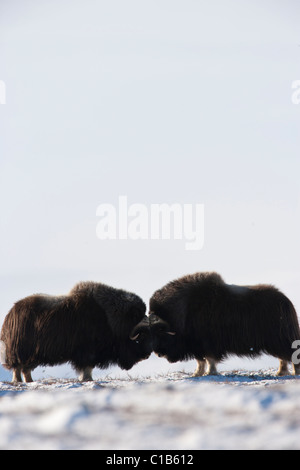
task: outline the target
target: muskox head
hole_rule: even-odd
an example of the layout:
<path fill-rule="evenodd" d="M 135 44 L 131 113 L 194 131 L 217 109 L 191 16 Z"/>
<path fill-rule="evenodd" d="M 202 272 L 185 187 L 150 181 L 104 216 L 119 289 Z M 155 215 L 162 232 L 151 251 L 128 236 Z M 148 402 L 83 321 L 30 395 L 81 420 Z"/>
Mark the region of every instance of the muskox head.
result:
<path fill-rule="evenodd" d="M 170 325 L 170 323 L 163 319 L 161 317 L 150 311 L 149 320 L 152 339 L 152 343 L 153 351 L 160 357 L 164 357 L 170 362 L 176 362 L 182 359 L 182 339 L 181 334 L 176 331 L 175 328 Z"/>
<path fill-rule="evenodd" d="M 135 364 L 140 361 L 148 358 L 151 354 L 153 350 L 152 347 L 152 339 L 150 330 L 149 319 L 145 314 L 141 321 L 138 322 L 131 330 L 128 336 L 127 341 L 123 342 L 123 349 L 119 355 L 119 364 L 121 368 L 128 370 Z"/>
<path fill-rule="evenodd" d="M 140 355 L 142 359 L 147 359 L 150 355 L 152 351 L 152 340 L 150 330 L 149 318 L 145 315 L 143 319 L 134 327 L 130 334 L 129 338 L 133 346 Z"/>

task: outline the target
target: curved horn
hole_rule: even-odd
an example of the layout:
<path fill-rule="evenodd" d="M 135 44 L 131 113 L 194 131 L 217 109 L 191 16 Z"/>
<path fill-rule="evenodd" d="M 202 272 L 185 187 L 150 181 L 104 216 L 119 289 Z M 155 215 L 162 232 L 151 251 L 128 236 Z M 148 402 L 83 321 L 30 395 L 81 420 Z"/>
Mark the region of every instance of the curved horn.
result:
<path fill-rule="evenodd" d="M 130 336 L 130 339 L 133 341 L 137 340 L 138 336 L 139 338 L 140 333 L 138 333 L 134 336 Z"/>
<path fill-rule="evenodd" d="M 144 316 L 140 323 L 139 322 L 137 326 L 141 326 L 140 325 L 142 326 L 149 325 L 150 321 L 148 316 L 146 315 L 144 315 Z"/>
<path fill-rule="evenodd" d="M 160 322 L 162 321 L 160 317 L 159 317 L 155 314 L 154 313 L 150 313 L 149 318 L 149 320 L 150 324 L 154 324 L 155 323 Z"/>
<path fill-rule="evenodd" d="M 148 326 L 150 326 L 149 317 L 148 317 L 145 315 L 141 321 L 134 327 L 129 337 L 131 340 L 135 341 L 138 337 L 140 335 L 140 331 L 137 331 L 141 328 Z"/>
<path fill-rule="evenodd" d="M 163 325 L 168 328 L 170 327 L 168 323 L 155 314 L 154 313 L 150 313 L 149 318 L 150 326 L 152 326 L 161 323 L 159 324 Z M 172 336 L 176 335 L 176 332 L 168 330 L 165 333 Z"/>
<path fill-rule="evenodd" d="M 155 324 L 161 323 L 164 324 L 168 324 L 165 321 L 155 314 L 154 313 L 150 313 L 149 317 L 149 321 L 150 325 L 151 326 Z"/>

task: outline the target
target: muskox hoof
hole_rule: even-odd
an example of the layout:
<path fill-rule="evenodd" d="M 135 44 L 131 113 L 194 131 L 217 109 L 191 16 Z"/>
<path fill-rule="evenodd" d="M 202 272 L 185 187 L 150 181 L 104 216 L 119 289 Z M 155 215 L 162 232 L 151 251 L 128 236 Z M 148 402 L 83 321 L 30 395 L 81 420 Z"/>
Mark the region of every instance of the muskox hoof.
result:
<path fill-rule="evenodd" d="M 210 375 L 215 376 L 219 375 L 217 369 L 217 362 L 212 358 L 206 358 L 207 364 L 207 370 L 205 374 L 206 375 Z"/>
<path fill-rule="evenodd" d="M 30 383 L 34 381 L 33 380 L 31 374 L 31 370 L 22 370 L 23 375 L 24 379 L 24 380 L 26 383 Z"/>
<path fill-rule="evenodd" d="M 277 376 L 285 376 L 290 375 L 290 373 L 288 367 L 288 362 L 284 360 L 280 360 L 280 363 L 279 368 L 277 374 Z"/>
<path fill-rule="evenodd" d="M 197 360 L 197 367 L 195 371 L 192 376 L 193 377 L 200 377 L 204 375 L 205 371 L 205 361 L 199 360 Z"/>
<path fill-rule="evenodd" d="M 206 361 L 201 360 L 197 360 L 197 367 L 192 377 L 211 376 L 215 376 L 219 375 L 217 371 L 217 366 L 216 368 L 217 363 L 214 359 L 210 358 L 206 358 Z M 207 370 L 205 371 L 206 366 L 207 366 Z"/>
<path fill-rule="evenodd" d="M 204 373 L 199 373 L 198 369 L 196 369 L 194 373 L 193 373 L 191 377 L 201 377 L 205 375 Z"/>
<path fill-rule="evenodd" d="M 83 382 L 92 381 L 93 381 L 92 374 L 93 367 L 86 367 L 80 371 L 79 377 L 79 381 Z"/>

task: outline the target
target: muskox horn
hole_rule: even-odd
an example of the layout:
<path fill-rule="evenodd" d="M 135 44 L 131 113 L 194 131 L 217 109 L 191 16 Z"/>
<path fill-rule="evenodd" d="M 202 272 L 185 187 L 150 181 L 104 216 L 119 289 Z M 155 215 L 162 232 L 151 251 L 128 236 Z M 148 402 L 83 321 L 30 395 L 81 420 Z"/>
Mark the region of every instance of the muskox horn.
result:
<path fill-rule="evenodd" d="M 151 313 L 149 316 L 149 320 L 150 326 L 152 326 L 157 324 L 166 325 L 164 326 L 168 327 L 168 323 L 155 314 Z"/>
<path fill-rule="evenodd" d="M 145 315 L 141 321 L 135 326 L 131 333 L 129 337 L 133 341 L 137 340 L 138 336 L 140 335 L 139 329 L 144 327 L 149 326 L 149 318 Z"/>
<path fill-rule="evenodd" d="M 153 313 L 150 313 L 149 318 L 149 320 L 150 326 L 157 323 L 165 323 L 160 317 Z"/>
<path fill-rule="evenodd" d="M 164 327 L 169 327 L 168 323 L 155 314 L 154 313 L 150 313 L 149 318 L 150 326 L 157 324 L 161 323 L 159 324 L 166 326 Z M 165 333 L 170 335 L 172 336 L 176 335 L 176 332 L 170 331 L 166 331 Z"/>
<path fill-rule="evenodd" d="M 130 339 L 133 341 L 137 340 L 138 336 L 139 338 L 140 333 L 138 333 L 134 336 L 130 336 Z"/>

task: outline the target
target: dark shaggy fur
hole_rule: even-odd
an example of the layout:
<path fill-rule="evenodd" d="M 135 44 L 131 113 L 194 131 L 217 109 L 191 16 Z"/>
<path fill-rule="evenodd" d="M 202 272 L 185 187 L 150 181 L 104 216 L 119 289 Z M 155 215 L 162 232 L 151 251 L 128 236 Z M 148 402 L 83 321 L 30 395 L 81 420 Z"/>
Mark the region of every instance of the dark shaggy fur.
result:
<path fill-rule="evenodd" d="M 94 366 L 105 368 L 112 364 L 116 364 L 125 369 L 129 369 L 137 362 L 148 357 L 151 352 L 151 342 L 147 317 L 145 317 L 146 306 L 142 300 L 134 294 L 99 283 L 85 282 L 75 286 L 67 296 L 32 295 L 17 302 L 6 316 L 1 333 L 1 339 L 5 346 L 5 367 L 15 371 L 14 380 L 21 380 L 20 371 L 24 373 L 26 382 L 31 380 L 30 371 L 40 365 L 55 365 L 69 362 L 79 371 L 83 373 L 83 379 L 91 380 L 91 371 Z"/>
<path fill-rule="evenodd" d="M 275 287 L 268 285 L 245 286 L 227 285 L 217 273 L 198 273 L 185 276 L 168 284 L 154 293 L 150 301 L 150 322 L 153 338 L 153 349 L 160 356 L 164 356 L 171 362 L 195 358 L 200 362 L 206 360 L 213 362 L 221 361 L 231 354 L 253 358 L 262 353 L 266 353 L 276 357 L 283 361 L 280 372 L 287 372 L 286 362 L 291 360 L 293 352 L 292 343 L 300 338 L 299 324 L 295 310 L 289 299 Z M 300 372 L 299 367 L 295 366 L 295 374 Z M 202 373 L 198 370 L 198 376 L 204 372 L 202 367 Z"/>

